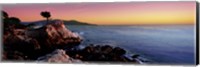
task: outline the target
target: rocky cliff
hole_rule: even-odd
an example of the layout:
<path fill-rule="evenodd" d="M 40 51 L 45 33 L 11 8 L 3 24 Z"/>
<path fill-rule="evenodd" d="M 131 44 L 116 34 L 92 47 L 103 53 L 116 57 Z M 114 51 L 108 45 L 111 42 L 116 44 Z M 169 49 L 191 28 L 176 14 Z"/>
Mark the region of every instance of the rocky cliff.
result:
<path fill-rule="evenodd" d="M 3 44 L 4 48 L 3 53 L 4 53 L 3 58 L 3 60 L 11 60 L 22 59 L 26 59 L 33 60 L 39 57 L 40 56 L 44 55 L 51 52 L 56 49 L 60 49 L 71 48 L 71 47 L 79 45 L 79 44 L 82 40 L 80 36 L 78 34 L 74 33 L 67 29 L 62 21 L 56 20 L 58 21 L 54 21 L 51 23 L 38 29 L 34 29 L 30 30 L 26 29 L 18 29 L 14 28 L 9 30 L 11 31 L 4 31 L 3 39 L 4 45 Z M 18 56 L 19 55 L 21 56 Z"/>

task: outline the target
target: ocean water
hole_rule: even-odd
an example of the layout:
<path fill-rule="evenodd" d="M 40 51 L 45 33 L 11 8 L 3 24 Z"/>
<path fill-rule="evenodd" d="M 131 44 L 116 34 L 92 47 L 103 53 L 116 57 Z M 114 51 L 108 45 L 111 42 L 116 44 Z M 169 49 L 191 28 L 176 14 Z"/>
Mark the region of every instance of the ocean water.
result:
<path fill-rule="evenodd" d="M 193 25 L 185 25 L 157 26 L 156 25 L 152 26 L 82 26 L 74 25 L 65 26 L 73 31 L 78 32 L 84 39 L 83 43 L 80 45 L 83 46 L 90 44 L 102 44 L 122 47 L 128 51 L 127 55 L 135 54 L 139 54 L 145 61 L 151 64 L 195 64 L 195 51 L 196 46 L 195 29 Z"/>

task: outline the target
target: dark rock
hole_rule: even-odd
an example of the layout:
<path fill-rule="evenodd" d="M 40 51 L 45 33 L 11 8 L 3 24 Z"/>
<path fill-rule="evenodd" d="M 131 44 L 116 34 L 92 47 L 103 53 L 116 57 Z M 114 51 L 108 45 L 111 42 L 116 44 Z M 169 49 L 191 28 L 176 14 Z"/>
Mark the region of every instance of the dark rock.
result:
<path fill-rule="evenodd" d="M 88 62 L 92 61 L 96 61 L 111 62 L 132 62 L 130 61 L 134 62 L 136 61 L 133 61 L 130 59 L 124 56 L 124 54 L 127 52 L 123 49 L 118 47 L 115 47 L 113 50 L 113 47 L 109 45 L 102 45 L 104 46 L 100 45 L 95 45 L 95 46 L 92 44 L 89 45 L 84 48 L 79 50 L 74 50 L 76 51 L 72 50 L 71 51 L 69 50 L 65 52 L 70 56 L 74 58 L 79 59 L 83 61 L 88 61 Z"/>
<path fill-rule="evenodd" d="M 125 50 L 119 47 L 115 47 L 112 52 L 116 55 L 120 56 L 125 54 L 127 52 Z"/>
<path fill-rule="evenodd" d="M 113 48 L 111 46 L 107 45 L 103 46 L 101 48 L 102 53 L 106 54 L 110 54 L 108 53 L 112 52 Z"/>
<path fill-rule="evenodd" d="M 16 61 L 20 61 L 27 60 L 27 56 L 20 52 L 16 51 L 7 51 L 9 52 L 4 51 L 3 53 L 3 57 L 2 60 L 4 61 L 5 60 L 9 61 L 10 60 L 14 61 L 18 60 Z M 9 60 L 8 60 L 8 59 L 9 59 Z"/>

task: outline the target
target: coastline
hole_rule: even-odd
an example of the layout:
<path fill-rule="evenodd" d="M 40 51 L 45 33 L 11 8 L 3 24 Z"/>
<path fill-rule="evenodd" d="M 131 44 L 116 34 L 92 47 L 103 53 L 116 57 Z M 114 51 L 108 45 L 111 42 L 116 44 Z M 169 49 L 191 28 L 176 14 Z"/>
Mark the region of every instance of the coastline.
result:
<path fill-rule="evenodd" d="M 4 51 L 3 60 L 1 61 L 10 61 L 8 60 L 15 61 L 20 61 L 33 60 L 31 61 L 38 60 L 42 60 L 40 57 L 48 55 L 47 57 L 52 56 L 56 53 L 58 53 L 58 56 L 56 60 L 54 55 L 54 60 L 49 61 L 47 61 L 53 57 L 42 59 L 44 60 L 48 60 L 45 62 L 66 62 L 66 60 L 65 61 L 61 61 L 63 59 L 57 60 L 63 56 L 60 56 L 59 57 L 59 49 L 64 57 L 65 55 L 65 59 L 67 56 L 67 55 L 71 58 L 80 60 L 82 62 L 86 61 L 87 62 L 93 62 L 97 61 L 108 62 L 125 62 L 142 63 L 137 60 L 133 58 L 136 58 L 140 55 L 133 55 L 131 60 L 125 56 L 126 52 L 123 48 L 110 46 L 111 45 L 97 45 L 95 46 L 91 44 L 92 45 L 87 46 L 83 49 L 79 49 L 75 47 L 79 46 L 82 40 L 81 36 L 78 34 L 71 32 L 65 26 L 62 21 L 56 21 L 52 23 L 42 27 L 38 29 L 32 29 L 31 31 L 26 29 L 13 29 L 14 34 L 10 34 L 6 33 L 4 39 L 4 46 L 5 44 Z M 63 34 L 58 35 L 56 35 L 60 32 Z M 54 53 L 53 55 L 49 55 L 53 52 Z M 63 39 L 62 37 L 64 37 L 64 41 L 61 40 Z M 7 42 L 12 39 L 14 40 L 11 40 L 13 41 Z M 61 51 L 64 50 L 64 53 Z M 57 34 L 56 33 L 55 31 L 57 31 Z M 43 37 L 40 36 L 43 35 Z M 68 38 L 69 36 L 70 38 L 70 39 Z M 15 45 L 17 46 L 12 46 Z M 54 52 L 57 51 L 58 51 L 58 52 Z M 66 39 L 67 37 L 67 41 Z M 16 52 L 17 50 L 17 54 Z"/>

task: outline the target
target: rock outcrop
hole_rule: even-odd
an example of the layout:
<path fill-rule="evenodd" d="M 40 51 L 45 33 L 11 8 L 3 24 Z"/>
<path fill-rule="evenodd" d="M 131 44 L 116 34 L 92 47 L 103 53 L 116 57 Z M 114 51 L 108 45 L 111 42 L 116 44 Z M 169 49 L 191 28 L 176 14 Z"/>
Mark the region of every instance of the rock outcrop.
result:
<path fill-rule="evenodd" d="M 51 53 L 44 56 L 38 58 L 37 61 L 38 62 L 44 62 L 57 63 L 81 63 L 81 61 L 76 59 L 74 59 L 70 57 L 66 54 L 65 55 L 65 51 L 61 49 L 58 49 L 56 50 Z"/>
<path fill-rule="evenodd" d="M 71 47 L 79 45 L 82 40 L 82 39 L 78 34 L 74 33 L 67 29 L 62 21 L 55 20 L 57 21 L 54 21 L 49 24 L 48 24 L 45 26 L 35 30 L 28 31 L 26 32 L 29 37 L 36 38 L 43 47 L 50 49 L 61 48 L 61 49 L 69 47 L 67 48 L 71 48 Z"/>
<path fill-rule="evenodd" d="M 22 59 L 28 59 L 32 60 L 36 59 L 40 56 L 44 55 L 51 52 L 56 49 L 60 49 L 71 48 L 75 46 L 79 45 L 82 40 L 80 36 L 78 34 L 74 33 L 67 29 L 62 21 L 56 20 L 58 21 L 54 21 L 49 24 L 38 29 L 34 29 L 30 30 L 26 29 L 16 29 L 14 28 L 9 31 L 4 31 L 3 40 L 4 46 L 3 44 L 4 49 L 4 51 L 3 49 L 5 55 L 3 55 L 3 60 L 14 60 L 18 58 L 13 57 L 17 54 L 14 52 L 22 53 L 19 55 L 24 55 L 24 57 L 26 56 L 27 58 L 23 58 L 22 56 Z M 9 58 L 8 56 L 9 53 Z"/>
<path fill-rule="evenodd" d="M 125 56 L 126 52 L 123 48 L 110 46 L 111 45 L 92 45 L 92 44 L 82 49 L 78 50 L 70 50 L 66 51 L 67 54 L 73 58 L 83 60 L 81 61 L 96 62 L 130 62 L 137 63 L 135 59 L 130 59 Z"/>

